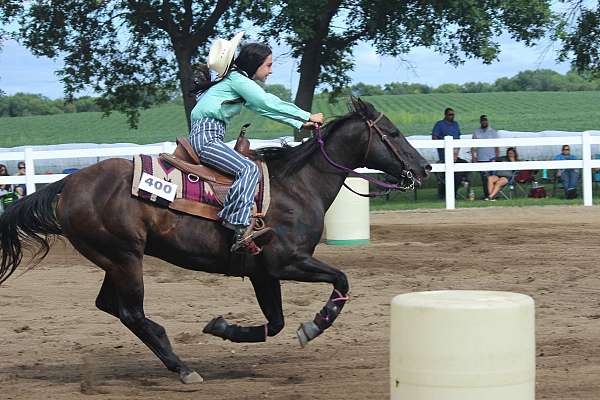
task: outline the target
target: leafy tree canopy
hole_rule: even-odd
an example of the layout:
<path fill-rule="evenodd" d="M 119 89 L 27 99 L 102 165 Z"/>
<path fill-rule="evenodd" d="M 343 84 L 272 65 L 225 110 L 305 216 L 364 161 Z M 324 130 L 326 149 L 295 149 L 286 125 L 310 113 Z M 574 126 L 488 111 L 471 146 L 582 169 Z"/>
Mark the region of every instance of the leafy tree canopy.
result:
<path fill-rule="evenodd" d="M 572 66 L 581 74 L 589 74 L 595 77 L 600 77 L 600 0 L 596 3 L 595 8 L 586 4 L 591 3 L 580 0 L 562 0 L 563 3 L 568 3 L 569 7 L 557 32 L 557 37 L 563 41 L 563 46 L 559 57 L 560 61 L 571 60 Z"/>
<path fill-rule="evenodd" d="M 171 99 L 179 86 L 188 118 L 195 101 L 190 95 L 193 79 L 192 64 L 200 55 L 204 55 L 210 39 L 219 36 L 228 37 L 237 29 L 245 15 L 262 6 L 263 1 L 235 0 L 200 1 L 186 0 L 61 0 L 51 1 L 36 0 L 30 2 L 21 10 L 19 18 L 20 27 L 19 38 L 35 55 L 51 57 L 64 56 L 64 66 L 58 72 L 68 98 L 87 87 L 101 94 L 97 102 L 106 114 L 113 110 L 126 112 L 131 125 L 137 125 L 139 109 Z"/>
<path fill-rule="evenodd" d="M 299 60 L 300 81 L 295 102 L 301 107 L 310 109 L 315 88 L 320 85 L 330 88 L 333 93 L 338 92 L 349 83 L 348 73 L 353 67 L 352 49 L 360 41 L 371 42 L 378 53 L 396 56 L 407 53 L 416 46 L 432 47 L 453 64 L 459 64 L 466 58 L 479 58 L 488 64 L 496 59 L 500 50 L 497 40 L 501 34 L 507 33 L 514 39 L 529 44 L 543 36 L 553 20 L 549 0 L 517 0 L 513 1 L 495 0 L 451 0 L 447 1 L 429 0 L 390 1 L 385 0 L 288 0 L 263 13 L 258 19 L 264 37 L 283 41 L 292 47 L 292 55 Z"/>

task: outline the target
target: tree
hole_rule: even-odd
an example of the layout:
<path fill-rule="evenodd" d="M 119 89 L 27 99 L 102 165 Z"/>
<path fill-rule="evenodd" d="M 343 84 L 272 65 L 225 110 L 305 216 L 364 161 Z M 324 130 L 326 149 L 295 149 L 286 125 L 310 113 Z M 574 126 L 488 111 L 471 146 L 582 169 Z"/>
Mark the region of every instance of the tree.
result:
<path fill-rule="evenodd" d="M 492 84 L 483 82 L 467 82 L 462 85 L 462 87 L 461 92 L 468 93 L 476 93 L 489 92 L 494 91 L 494 87 Z"/>
<path fill-rule="evenodd" d="M 563 41 L 563 46 L 559 55 L 559 61 L 571 60 L 572 65 L 578 73 L 589 73 L 595 77 L 600 77 L 600 2 L 596 2 L 596 9 L 586 6 L 585 1 L 577 0 L 568 2 L 572 5 L 563 16 L 565 21 L 557 29 L 557 37 Z"/>
<path fill-rule="evenodd" d="M 375 85 L 367 84 L 360 82 L 351 87 L 351 91 L 352 95 L 357 96 L 362 96 L 383 95 L 384 91 L 380 85 Z"/>
<path fill-rule="evenodd" d="M 433 89 L 427 85 L 418 83 L 398 82 L 392 82 L 384 85 L 384 93 L 393 95 L 410 94 L 421 94 L 430 93 Z"/>
<path fill-rule="evenodd" d="M 461 85 L 452 83 L 446 83 L 440 85 L 432 91 L 435 93 L 457 93 L 461 92 L 462 88 Z"/>
<path fill-rule="evenodd" d="M 300 60 L 298 70 L 300 77 L 295 102 L 299 107 L 310 110 L 315 90 L 318 85 L 329 85 L 333 93 L 349 83 L 348 73 L 353 67 L 352 49 L 360 41 L 371 42 L 378 54 L 400 55 L 417 46 L 433 47 L 438 52 L 446 55 L 450 63 L 459 64 L 466 58 L 479 58 L 488 64 L 496 59 L 500 49 L 495 39 L 503 32 L 509 32 L 514 39 L 529 45 L 544 34 L 553 18 L 549 0 L 527 1 L 482 0 L 476 1 L 451 0 L 447 1 L 424 0 L 290 0 L 264 14 L 257 19 L 263 27 L 263 37 L 279 38 L 292 47 L 292 56 Z"/>
<path fill-rule="evenodd" d="M 281 84 L 264 84 L 266 85 L 262 85 L 264 89 L 267 93 L 270 93 L 275 95 L 283 100 L 287 101 L 291 101 L 291 90 L 285 86 Z"/>
<path fill-rule="evenodd" d="M 116 110 L 127 113 L 130 124 L 136 126 L 139 116 L 139 109 L 171 99 L 179 86 L 188 123 L 195 100 L 190 93 L 193 82 L 193 62 L 205 54 L 210 39 L 219 36 L 227 37 L 236 31 L 245 15 L 262 6 L 264 1 L 234 0 L 197 1 L 189 0 L 120 0 L 110 1 L 88 0 L 56 0 L 52 2 L 37 0 L 32 2 L 22 11 L 20 19 L 21 27 L 19 35 L 23 42 L 35 55 L 53 57 L 64 56 L 64 67 L 58 71 L 68 98 L 87 86 L 100 94 L 98 101 L 104 113 Z"/>

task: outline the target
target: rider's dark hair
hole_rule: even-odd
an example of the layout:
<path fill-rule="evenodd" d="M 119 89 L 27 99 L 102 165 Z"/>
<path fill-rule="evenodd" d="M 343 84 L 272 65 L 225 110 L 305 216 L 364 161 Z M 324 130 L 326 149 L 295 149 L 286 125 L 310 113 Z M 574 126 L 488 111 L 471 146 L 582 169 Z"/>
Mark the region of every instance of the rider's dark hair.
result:
<path fill-rule="evenodd" d="M 207 64 L 197 64 L 194 68 L 193 74 L 194 78 L 193 82 L 192 87 L 189 94 L 193 97 L 197 97 L 219 82 L 219 80 L 212 81 L 209 68 L 208 68 Z"/>
<path fill-rule="evenodd" d="M 260 43 L 250 43 L 242 46 L 238 56 L 234 61 L 223 78 L 212 81 L 209 70 L 206 64 L 199 64 L 195 67 L 194 76 L 194 81 L 189 95 L 197 97 L 229 75 L 233 69 L 242 72 L 251 79 L 268 56 L 272 54 L 272 50 L 268 45 Z"/>
<path fill-rule="evenodd" d="M 242 46 L 238 56 L 234 62 L 234 68 L 245 73 L 247 77 L 252 78 L 258 69 L 264 62 L 268 56 L 272 54 L 272 50 L 268 45 L 261 43 L 250 43 Z"/>

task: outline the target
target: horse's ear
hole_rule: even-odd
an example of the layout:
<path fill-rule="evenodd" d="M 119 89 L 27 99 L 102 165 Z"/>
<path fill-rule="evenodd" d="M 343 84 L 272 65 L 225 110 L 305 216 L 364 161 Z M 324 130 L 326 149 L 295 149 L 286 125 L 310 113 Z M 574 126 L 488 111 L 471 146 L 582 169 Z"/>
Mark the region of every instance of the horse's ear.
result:
<path fill-rule="evenodd" d="M 350 96 L 351 104 L 351 110 L 349 111 L 355 112 L 359 112 L 360 108 L 359 102 L 361 102 L 359 98 L 352 95 Z"/>
<path fill-rule="evenodd" d="M 367 108 L 365 104 L 359 97 L 351 96 L 352 107 L 355 112 L 359 113 L 362 117 L 367 117 L 368 113 L 368 112 Z"/>

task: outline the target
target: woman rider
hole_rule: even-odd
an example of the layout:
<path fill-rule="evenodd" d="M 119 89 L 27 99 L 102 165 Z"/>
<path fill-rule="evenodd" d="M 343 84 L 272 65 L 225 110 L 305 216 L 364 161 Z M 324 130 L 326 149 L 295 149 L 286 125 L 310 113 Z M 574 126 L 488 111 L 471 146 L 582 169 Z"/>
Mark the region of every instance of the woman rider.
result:
<path fill-rule="evenodd" d="M 191 114 L 190 142 L 203 162 L 234 176 L 235 180 L 226 196 L 223 209 L 219 214 L 224 226 L 234 231 L 234 243 L 230 251 L 235 251 L 246 246 L 254 236 L 251 214 L 255 189 L 259 176 L 258 169 L 254 163 L 223 143 L 227 123 L 232 117 L 240 113 L 242 104 L 263 116 L 289 125 L 297 129 L 313 127 L 315 123 L 323 124 L 323 113 L 312 114 L 299 108 L 292 103 L 286 102 L 271 94 L 266 93 L 254 80 L 265 81 L 272 71 L 272 51 L 266 44 L 250 43 L 241 47 L 238 57 L 233 61 L 234 55 L 244 32 L 240 32 L 229 41 L 218 38 L 210 50 L 207 65 L 217 73 L 217 80 L 203 82 L 197 85 L 198 101 Z"/>

